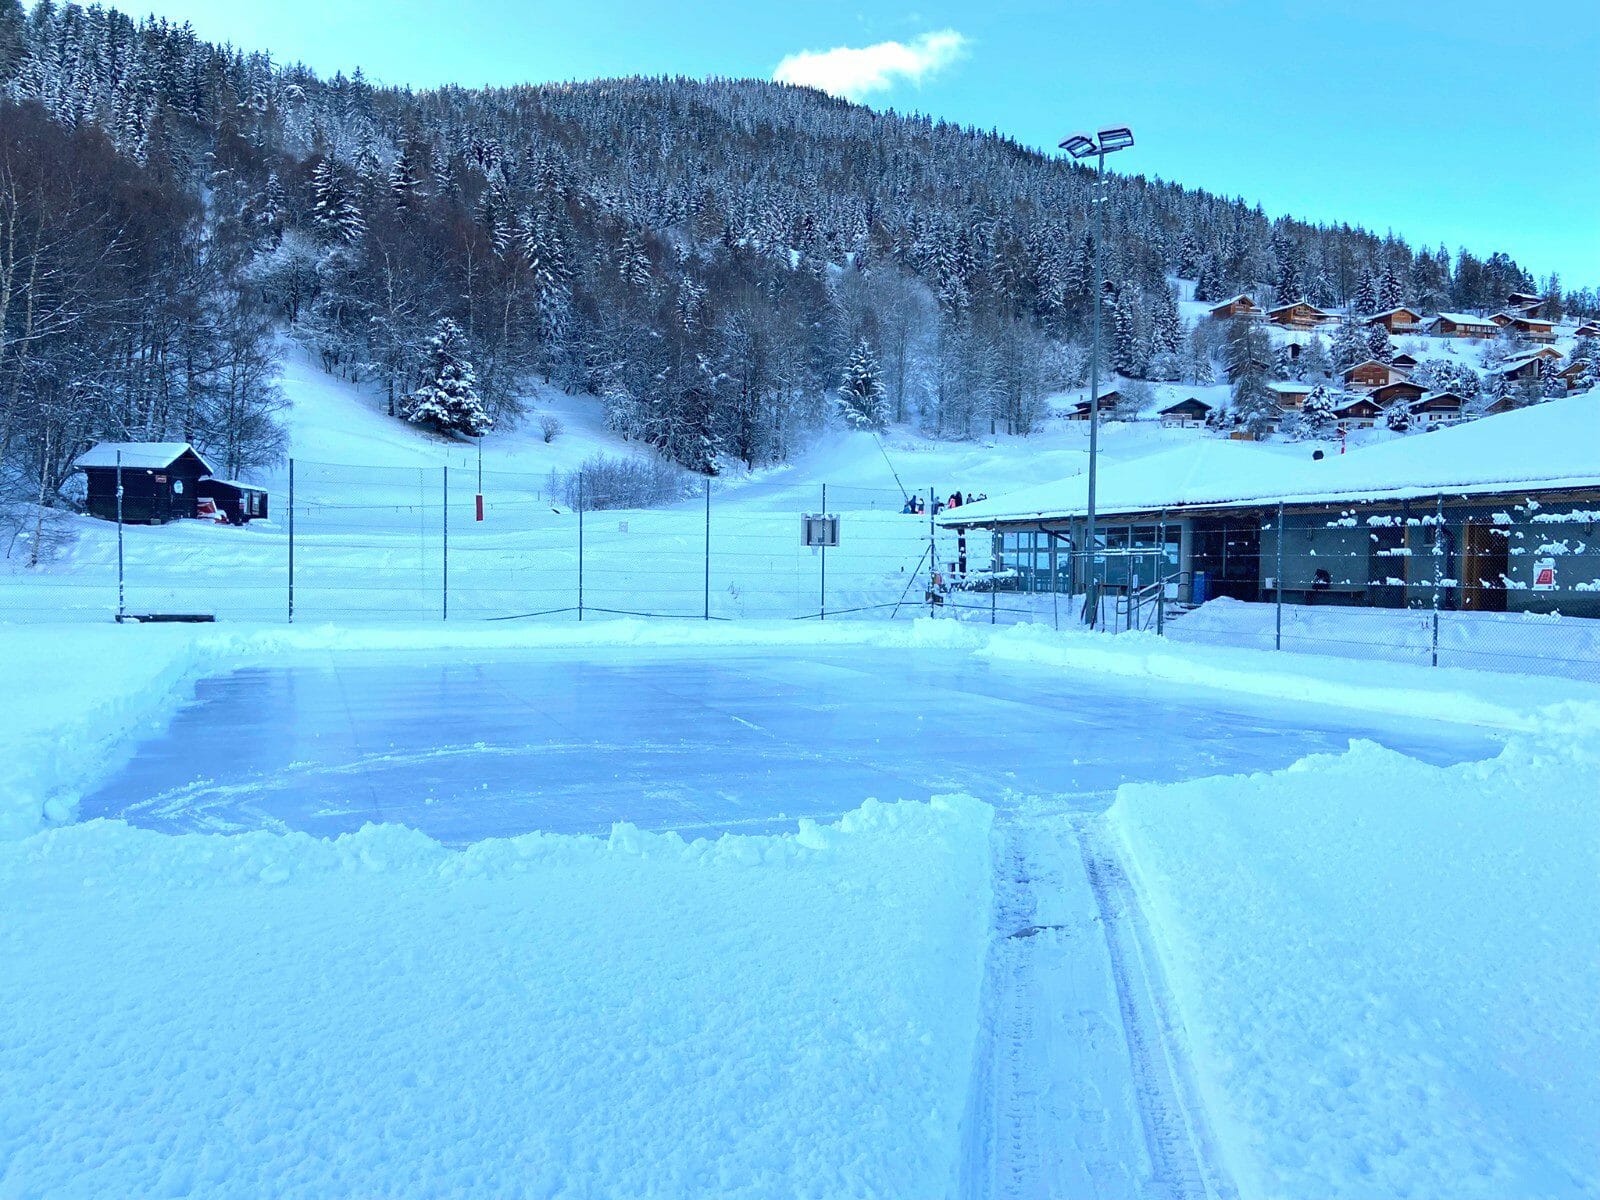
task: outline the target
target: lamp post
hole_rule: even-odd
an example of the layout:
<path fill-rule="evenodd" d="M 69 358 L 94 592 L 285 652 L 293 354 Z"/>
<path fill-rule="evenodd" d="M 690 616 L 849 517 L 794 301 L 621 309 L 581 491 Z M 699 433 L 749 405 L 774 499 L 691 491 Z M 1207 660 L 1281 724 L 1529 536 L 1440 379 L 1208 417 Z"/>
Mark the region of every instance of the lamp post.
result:
<path fill-rule="evenodd" d="M 1101 311 L 1103 291 L 1101 248 L 1101 214 L 1104 164 L 1107 155 L 1132 146 L 1135 142 L 1130 128 L 1118 126 L 1103 128 L 1093 135 L 1079 131 L 1069 136 L 1059 144 L 1074 160 L 1096 157 L 1096 183 L 1092 217 L 1093 263 L 1093 312 L 1090 409 L 1090 451 L 1086 523 L 1086 586 L 1085 619 L 1091 630 L 1096 626 L 1099 602 L 1095 564 L 1096 503 L 1099 413 L 1099 368 L 1101 349 Z"/>

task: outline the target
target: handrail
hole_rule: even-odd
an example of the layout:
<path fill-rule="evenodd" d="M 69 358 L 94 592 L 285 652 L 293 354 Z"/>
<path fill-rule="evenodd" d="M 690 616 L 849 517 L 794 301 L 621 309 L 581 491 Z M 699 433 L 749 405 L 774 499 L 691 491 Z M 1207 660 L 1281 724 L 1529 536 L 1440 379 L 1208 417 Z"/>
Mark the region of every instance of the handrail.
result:
<path fill-rule="evenodd" d="M 1174 583 L 1180 584 L 1185 575 L 1192 577 L 1192 570 L 1180 570 L 1158 578 L 1134 591 L 1127 592 L 1117 600 L 1115 615 L 1122 620 L 1121 625 L 1127 630 L 1148 628 L 1152 616 L 1141 617 L 1150 601 L 1154 599 L 1153 614 L 1158 634 L 1164 632 L 1165 602 L 1167 588 Z"/>

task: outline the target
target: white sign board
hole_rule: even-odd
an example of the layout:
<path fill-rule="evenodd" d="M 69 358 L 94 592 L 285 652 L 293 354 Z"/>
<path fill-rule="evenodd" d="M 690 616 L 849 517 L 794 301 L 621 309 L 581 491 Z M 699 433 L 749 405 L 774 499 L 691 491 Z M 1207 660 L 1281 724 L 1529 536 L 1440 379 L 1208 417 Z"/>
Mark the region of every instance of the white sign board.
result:
<path fill-rule="evenodd" d="M 1545 558 L 1534 561 L 1534 578 L 1531 590 L 1540 591 L 1547 591 L 1556 590 L 1556 567 L 1554 558 Z"/>
<path fill-rule="evenodd" d="M 802 519 L 802 534 L 803 544 L 808 547 L 835 547 L 839 546 L 840 530 L 840 518 L 834 514 L 803 514 Z"/>

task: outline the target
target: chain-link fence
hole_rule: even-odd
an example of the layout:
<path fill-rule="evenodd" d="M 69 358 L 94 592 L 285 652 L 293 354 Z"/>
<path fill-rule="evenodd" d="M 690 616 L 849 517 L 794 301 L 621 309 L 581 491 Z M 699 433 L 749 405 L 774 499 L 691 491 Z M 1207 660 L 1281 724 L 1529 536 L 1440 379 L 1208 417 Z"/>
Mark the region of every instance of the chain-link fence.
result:
<path fill-rule="evenodd" d="M 1447 495 L 1353 505 L 1173 512 L 1101 521 L 1093 557 L 1078 547 L 1082 525 L 958 529 L 935 519 L 943 505 L 937 494 L 832 486 L 730 485 L 695 479 L 672 502 L 645 507 L 627 484 L 605 476 L 553 476 L 454 468 L 363 467 L 292 462 L 269 496 L 268 517 L 239 527 L 194 520 L 147 526 L 49 512 L 13 535 L 0 584 L 0 620 L 59 620 L 189 616 L 283 621 L 586 619 L 623 615 L 705 620 L 941 617 L 988 623 L 1036 622 L 1160 633 L 1176 640 L 1600 679 L 1600 511 L 1578 499 L 1531 496 L 1472 499 Z M 807 537 L 805 515 L 837 516 L 836 539 Z"/>

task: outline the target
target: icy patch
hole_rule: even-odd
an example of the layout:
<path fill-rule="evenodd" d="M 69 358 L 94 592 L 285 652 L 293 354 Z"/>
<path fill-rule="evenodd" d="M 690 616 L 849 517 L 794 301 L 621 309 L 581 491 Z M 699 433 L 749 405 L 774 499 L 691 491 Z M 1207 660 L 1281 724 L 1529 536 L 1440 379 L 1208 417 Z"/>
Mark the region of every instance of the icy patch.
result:
<path fill-rule="evenodd" d="M 10 897 L 0 929 L 0 1079 L 0 1192 L 10 1195 L 396 1196 L 400 1195 L 935 1196 L 953 1191 L 960 1153 L 959 1125 L 976 1050 L 979 993 L 991 916 L 990 809 L 967 797 L 922 804 L 869 804 L 832 825 L 802 822 L 797 834 L 688 842 L 619 825 L 609 837 L 523 836 L 451 851 L 410 830 L 380 825 L 328 842 L 301 835 L 166 836 L 95 821 L 0 845 L 0 894 Z"/>
<path fill-rule="evenodd" d="M 1312 757 L 1278 774 L 1123 787 L 1108 819 L 1124 843 L 1194 1047 L 1202 1085 L 1242 1194 L 1288 1196 L 1579 1197 L 1600 1192 L 1600 1027 L 1593 1018 L 1600 989 L 1600 825 L 1595 814 L 1600 718 L 1575 706 L 1538 734 L 1520 736 L 1494 761 L 1439 769 L 1363 742 L 1342 755 Z"/>

